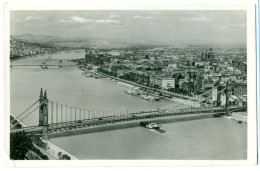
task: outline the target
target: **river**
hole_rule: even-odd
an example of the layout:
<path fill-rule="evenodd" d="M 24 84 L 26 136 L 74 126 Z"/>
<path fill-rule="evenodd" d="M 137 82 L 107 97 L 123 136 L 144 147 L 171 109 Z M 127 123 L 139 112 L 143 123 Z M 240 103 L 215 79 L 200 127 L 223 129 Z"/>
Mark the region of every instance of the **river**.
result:
<path fill-rule="evenodd" d="M 223 159 L 246 159 L 247 139 L 247 126 L 226 118 L 210 118 L 205 119 L 165 124 L 162 125 L 167 132 L 163 134 L 142 128 L 133 128 L 80 135 L 51 139 L 51 142 L 67 151 L 79 159 L 210 159 L 214 160 Z M 28 107 L 39 98 L 40 88 L 47 90 L 48 98 L 52 101 L 88 109 L 93 109 L 107 111 L 134 111 L 158 108 L 174 104 L 168 101 L 163 101 L 157 102 L 144 100 L 138 97 L 132 96 L 124 93 L 125 87 L 121 86 L 110 80 L 102 79 L 88 78 L 82 75 L 80 70 L 76 68 L 53 69 L 43 70 L 39 67 L 15 67 L 10 72 L 10 87 L 11 113 L 16 116 L 23 112 Z M 64 65 L 73 65 L 68 59 L 84 58 L 84 51 L 72 51 L 70 52 L 62 52 L 54 54 L 40 55 L 30 57 L 14 61 L 13 64 L 41 64 L 44 60 L 48 64 L 58 64 L 60 59 Z M 28 125 L 38 125 L 38 112 L 37 110 L 22 121 Z"/>

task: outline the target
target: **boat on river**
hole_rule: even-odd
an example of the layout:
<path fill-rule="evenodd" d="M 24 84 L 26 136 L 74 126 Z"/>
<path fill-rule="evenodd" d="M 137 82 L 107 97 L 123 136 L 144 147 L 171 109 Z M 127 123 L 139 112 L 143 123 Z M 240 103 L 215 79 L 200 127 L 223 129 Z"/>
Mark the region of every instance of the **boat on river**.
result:
<path fill-rule="evenodd" d="M 128 90 L 123 91 L 128 94 L 136 96 L 139 95 L 139 88 L 137 87 L 133 87 Z"/>
<path fill-rule="evenodd" d="M 140 125 L 148 129 L 152 129 L 157 131 L 161 133 L 167 132 L 165 130 L 161 129 L 161 126 L 156 123 L 153 123 L 149 121 L 142 121 L 141 120 Z"/>
<path fill-rule="evenodd" d="M 155 99 L 155 101 L 160 101 L 161 99 L 161 97 L 156 96 Z"/>
<path fill-rule="evenodd" d="M 161 126 L 155 123 L 150 123 L 146 125 L 146 128 L 151 129 L 159 129 Z"/>
<path fill-rule="evenodd" d="M 140 97 L 143 99 L 152 101 L 156 99 L 156 98 L 150 95 L 145 94 L 141 94 Z"/>

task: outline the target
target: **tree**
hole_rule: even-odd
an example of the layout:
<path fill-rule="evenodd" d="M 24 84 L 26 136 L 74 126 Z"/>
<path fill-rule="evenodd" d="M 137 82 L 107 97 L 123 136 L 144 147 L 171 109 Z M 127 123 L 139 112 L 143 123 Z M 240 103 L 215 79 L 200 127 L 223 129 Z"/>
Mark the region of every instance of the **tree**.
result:
<path fill-rule="evenodd" d="M 29 148 L 30 150 L 33 146 L 33 145 L 29 136 L 24 132 L 20 132 L 18 133 L 11 133 L 10 136 L 10 158 L 13 160 L 23 160 L 25 159 L 25 155 L 28 151 Z"/>
<path fill-rule="evenodd" d="M 71 160 L 71 158 L 67 155 L 69 154 L 63 154 L 62 156 L 62 160 Z"/>
<path fill-rule="evenodd" d="M 59 152 L 58 154 L 58 158 L 61 159 L 63 154 L 61 153 L 63 152 Z"/>
<path fill-rule="evenodd" d="M 45 155 L 41 155 L 41 158 L 44 160 L 48 160 L 48 157 Z"/>

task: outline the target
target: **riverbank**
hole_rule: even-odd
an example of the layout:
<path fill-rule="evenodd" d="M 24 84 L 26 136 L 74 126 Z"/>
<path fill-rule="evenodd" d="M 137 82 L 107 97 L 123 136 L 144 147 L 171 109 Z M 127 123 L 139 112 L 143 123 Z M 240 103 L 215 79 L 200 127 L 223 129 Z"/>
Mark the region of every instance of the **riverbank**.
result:
<path fill-rule="evenodd" d="M 173 93 L 163 91 L 155 90 L 154 89 L 137 83 L 122 79 L 102 73 L 98 71 L 93 72 L 93 74 L 95 74 L 100 75 L 107 78 L 113 79 L 117 81 L 116 84 L 129 88 L 131 88 L 135 86 L 141 88 L 145 88 L 150 90 L 151 91 L 159 93 L 166 93 L 170 94 L 175 97 L 170 98 L 168 97 L 163 97 L 166 99 L 175 102 L 184 104 L 195 107 L 200 107 L 200 103 L 197 101 L 187 96 L 185 96 L 181 97 L 180 95 Z"/>
<path fill-rule="evenodd" d="M 23 56 L 19 56 L 11 57 L 10 58 L 11 63 L 13 61 L 21 60 L 27 58 L 35 56 L 45 55 L 49 54 L 47 55 L 54 54 L 64 51 L 65 50 L 58 50 L 60 51 L 56 51 L 45 53 L 31 54 Z"/>
<path fill-rule="evenodd" d="M 201 119 L 211 118 L 215 117 L 213 113 L 206 113 L 206 114 L 186 115 L 175 116 L 171 116 L 160 118 L 141 119 L 139 120 L 126 121 L 118 123 L 114 123 L 106 125 L 97 125 L 93 127 L 88 127 L 77 129 L 72 130 L 68 130 L 65 132 L 59 132 L 51 133 L 49 134 L 49 138 L 54 138 L 66 136 L 72 136 L 82 134 L 86 134 L 99 132 L 110 131 L 114 130 L 130 128 L 139 127 L 140 125 L 140 121 L 148 121 L 155 122 L 159 124 L 174 123 L 172 122 L 187 121 Z"/>
<path fill-rule="evenodd" d="M 44 140 L 45 144 L 46 143 L 48 147 L 45 151 L 56 159 L 59 160 L 59 156 L 65 154 L 67 154 L 70 158 L 72 160 L 78 160 L 77 158 L 63 149 L 55 145 L 49 141 Z"/>
<path fill-rule="evenodd" d="M 150 87 L 144 85 L 131 81 L 130 81 L 116 77 L 106 74 L 103 73 L 99 71 L 93 71 L 93 74 L 97 74 L 107 77 L 114 79 L 118 81 L 119 81 L 133 85 L 139 87 L 144 88 L 148 90 L 160 93 L 169 95 L 180 98 L 185 99 L 189 99 L 195 101 L 197 101 L 191 97 L 187 96 L 174 93 L 166 91 L 160 90 Z"/>
<path fill-rule="evenodd" d="M 67 154 L 71 159 L 72 160 L 78 160 L 78 159 L 63 149 L 62 149 L 59 147 L 58 147 L 49 141 L 42 140 L 47 144 L 48 148 L 46 149 L 44 149 L 40 147 L 33 143 L 33 145 L 49 158 L 49 160 L 51 160 L 55 159 L 59 160 L 59 152 L 61 152 L 63 154 Z M 20 120 L 19 119 L 15 119 L 14 115 L 10 114 L 18 123 L 22 125 L 22 127 L 27 127 L 27 125 Z"/>
<path fill-rule="evenodd" d="M 232 119 L 238 121 L 236 122 L 247 124 L 247 116 L 246 112 L 233 112 L 232 115 L 231 119 L 232 117 Z"/>

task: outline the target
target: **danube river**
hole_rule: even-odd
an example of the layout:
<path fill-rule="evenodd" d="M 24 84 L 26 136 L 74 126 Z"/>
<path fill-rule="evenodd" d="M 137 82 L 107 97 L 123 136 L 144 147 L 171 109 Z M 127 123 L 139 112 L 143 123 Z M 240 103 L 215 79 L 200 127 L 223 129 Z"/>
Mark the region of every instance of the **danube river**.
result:
<path fill-rule="evenodd" d="M 210 118 L 206 119 L 178 122 L 161 125 L 167 132 L 163 134 L 145 129 L 140 127 L 95 133 L 82 135 L 78 135 L 51 139 L 50 141 L 80 159 L 206 159 L 210 160 L 233 159 L 246 159 L 247 141 L 247 126 L 226 118 Z M 40 88 L 47 90 L 48 98 L 52 101 L 87 109 L 93 109 L 107 111 L 116 111 L 120 112 L 127 111 L 134 111 L 152 109 L 168 106 L 174 103 L 166 100 L 158 102 L 152 101 L 147 101 L 137 97 L 129 95 L 123 92 L 127 88 L 119 85 L 112 81 L 107 79 L 102 79 L 88 78 L 82 75 L 80 70 L 75 67 L 60 69 L 49 68 L 48 70 L 43 70 L 39 67 L 15 67 L 10 72 L 10 86 L 11 114 L 17 116 L 39 98 Z M 26 58 L 14 61 L 13 64 L 40 64 L 45 61 L 48 64 L 58 64 L 60 59 L 64 65 L 74 65 L 66 60 L 71 59 L 84 58 L 84 51 L 73 51 L 71 52 L 63 52 L 55 54 L 41 55 Z M 37 110 L 28 117 L 24 119 L 24 123 L 28 125 L 38 125 L 38 112 Z"/>

